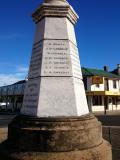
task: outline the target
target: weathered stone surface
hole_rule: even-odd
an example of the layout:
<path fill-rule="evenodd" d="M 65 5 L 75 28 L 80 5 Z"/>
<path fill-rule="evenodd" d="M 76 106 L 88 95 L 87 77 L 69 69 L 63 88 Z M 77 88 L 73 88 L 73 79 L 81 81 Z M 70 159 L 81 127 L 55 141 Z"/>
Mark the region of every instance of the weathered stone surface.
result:
<path fill-rule="evenodd" d="M 20 116 L 16 117 L 10 125 L 9 125 L 7 146 L 9 153 L 9 157 L 15 160 L 86 160 L 111 160 L 111 146 L 102 139 L 102 134 L 101 125 L 94 116 L 89 114 L 82 77 L 80 66 L 79 57 L 74 28 L 74 24 L 76 23 L 78 16 L 70 5 L 64 0 L 47 0 L 34 12 L 33 17 L 36 24 L 36 30 L 30 65 L 28 80 L 26 87 L 23 105 Z"/>
<path fill-rule="evenodd" d="M 71 23 L 75 24 L 77 22 L 78 16 L 74 10 L 69 4 L 67 1 L 53 0 L 45 0 L 45 3 L 44 3 L 34 12 L 32 16 L 33 16 L 33 21 L 34 19 L 35 23 L 39 23 L 37 22 L 41 21 L 42 18 L 47 17 L 57 17 L 61 18 L 66 17 Z"/>
<path fill-rule="evenodd" d="M 35 152 L 19 153 L 20 154 L 17 153 L 13 155 L 11 153 L 12 160 L 111 160 L 111 152 L 110 145 L 107 143 L 109 142 L 103 141 L 103 143 L 98 146 L 95 147 L 90 149 L 83 150 L 79 150 L 68 152 L 47 152 L 49 153 L 43 152 Z"/>
<path fill-rule="evenodd" d="M 35 20 L 36 24 L 36 29 L 33 47 L 32 52 L 31 60 L 29 69 L 28 80 L 25 91 L 23 105 L 21 112 L 21 114 L 31 116 L 44 117 L 73 116 L 78 116 L 85 115 L 89 113 L 82 77 L 80 62 L 75 33 L 74 29 L 74 25 L 76 22 L 78 17 L 73 8 L 69 5 L 67 1 L 55 0 L 47 0 L 37 9 L 33 15 L 33 19 Z"/>
<path fill-rule="evenodd" d="M 28 159 L 45 160 L 45 159 L 50 160 L 56 159 L 57 160 L 72 160 L 76 158 L 76 160 L 111 160 L 111 148 L 109 144 L 103 141 L 102 136 L 101 124 L 97 120 L 93 115 L 87 115 L 82 117 L 60 118 L 36 118 L 24 116 L 17 117 L 9 126 L 8 143 L 10 149 L 9 149 L 11 157 L 15 157 L 16 159 L 16 155 L 19 155 L 17 159 L 26 160 Z"/>
<path fill-rule="evenodd" d="M 85 93 L 82 80 L 76 78 L 68 77 L 69 78 L 63 77 L 50 77 L 52 78 L 46 77 L 42 77 L 40 78 L 35 78 L 31 80 L 29 80 L 26 87 L 27 89 L 25 92 L 24 98 L 24 102 L 22 110 L 22 113 L 26 113 L 25 114 L 34 116 L 35 115 L 39 117 L 49 117 L 54 116 L 52 117 L 59 116 L 74 116 L 81 115 L 87 112 L 87 111 L 86 107 L 81 107 L 83 106 L 87 106 L 87 104 L 85 100 Z M 81 99 L 81 102 L 78 101 Z"/>
<path fill-rule="evenodd" d="M 19 147 L 19 151 L 27 151 L 31 150 L 43 152 L 56 151 L 60 152 L 61 151 L 69 151 L 90 148 L 98 145 L 103 142 L 102 141 L 101 124 L 97 122 L 97 121 L 93 116 L 89 116 L 72 118 L 48 118 L 38 119 L 29 117 L 21 116 L 17 118 L 11 124 L 10 123 L 8 136 L 9 144 L 14 147 L 14 149 Z"/>
<path fill-rule="evenodd" d="M 66 4 L 64 3 L 68 4 L 66 0 L 43 0 L 46 2 L 44 3 L 48 3 L 59 4 L 57 3 L 62 4 Z"/>

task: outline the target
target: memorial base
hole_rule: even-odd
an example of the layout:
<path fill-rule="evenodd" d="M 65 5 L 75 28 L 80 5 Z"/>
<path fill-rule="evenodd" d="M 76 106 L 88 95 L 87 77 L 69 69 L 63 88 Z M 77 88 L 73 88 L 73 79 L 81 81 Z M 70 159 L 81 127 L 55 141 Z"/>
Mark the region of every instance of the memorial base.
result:
<path fill-rule="evenodd" d="M 9 158 L 12 160 L 112 160 L 111 149 L 110 144 L 102 139 L 102 130 L 101 123 L 92 115 L 88 115 L 80 117 L 72 117 L 68 118 L 64 117 L 58 118 L 38 118 L 25 116 L 21 115 L 21 116 L 16 117 L 13 121 L 9 126 L 8 133 L 8 142 Z"/>

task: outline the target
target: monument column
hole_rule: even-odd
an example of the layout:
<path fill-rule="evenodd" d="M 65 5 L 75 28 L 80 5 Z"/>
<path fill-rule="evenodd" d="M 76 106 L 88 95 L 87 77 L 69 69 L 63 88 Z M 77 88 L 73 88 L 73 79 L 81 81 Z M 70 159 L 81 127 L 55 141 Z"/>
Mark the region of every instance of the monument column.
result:
<path fill-rule="evenodd" d="M 23 106 L 21 112 L 22 114 L 40 117 L 73 116 L 79 116 L 84 115 L 89 113 L 85 95 L 84 86 L 83 84 L 81 70 L 77 45 L 76 40 L 74 29 L 74 25 L 78 19 L 77 15 L 70 5 L 64 0 L 46 0 L 33 14 L 33 19 L 36 24 L 36 29 L 31 59 L 29 71 L 28 81 L 25 92 Z"/>
<path fill-rule="evenodd" d="M 74 10 L 66 0 L 45 0 L 32 15 L 33 19 L 36 24 L 36 29 L 29 70 L 28 79 L 26 86 L 23 105 L 21 111 L 21 115 L 15 118 L 9 126 L 8 139 L 8 145 L 10 153 L 10 158 L 18 160 L 74 160 L 72 159 L 81 160 L 111 160 L 111 148 L 109 144 L 102 139 L 102 134 L 101 125 L 93 115 L 89 113 L 85 93 L 82 77 L 78 51 L 74 29 L 74 26 L 77 21 L 78 16 Z"/>

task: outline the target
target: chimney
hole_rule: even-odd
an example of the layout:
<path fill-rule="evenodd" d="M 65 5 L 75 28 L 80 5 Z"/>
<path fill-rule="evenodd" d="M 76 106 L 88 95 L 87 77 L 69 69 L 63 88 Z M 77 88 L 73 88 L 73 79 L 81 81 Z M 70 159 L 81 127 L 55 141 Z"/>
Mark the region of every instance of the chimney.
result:
<path fill-rule="evenodd" d="M 117 64 L 117 72 L 119 76 L 120 74 L 120 64 Z"/>
<path fill-rule="evenodd" d="M 104 71 L 108 72 L 109 68 L 108 66 L 104 66 Z"/>

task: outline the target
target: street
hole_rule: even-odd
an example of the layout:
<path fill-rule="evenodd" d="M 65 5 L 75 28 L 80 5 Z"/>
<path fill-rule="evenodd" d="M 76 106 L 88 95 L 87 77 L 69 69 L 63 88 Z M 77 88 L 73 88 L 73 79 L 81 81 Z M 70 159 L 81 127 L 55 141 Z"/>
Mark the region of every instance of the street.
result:
<path fill-rule="evenodd" d="M 97 120 L 101 121 L 102 125 L 107 126 L 120 126 L 120 112 L 116 111 L 118 112 L 110 112 L 106 115 L 102 114 L 104 113 L 98 113 L 100 114 L 96 113 L 95 116 L 99 119 Z M 6 114 L 0 113 L 0 128 L 5 127 L 9 126 L 8 125 L 16 115 L 14 114 Z"/>
<path fill-rule="evenodd" d="M 96 117 L 99 119 L 97 120 L 101 121 L 102 125 L 105 126 L 120 126 L 120 115 L 105 115 L 107 116 L 103 115 L 100 115 Z"/>
<path fill-rule="evenodd" d="M 108 111 L 106 115 L 105 116 L 104 112 L 100 112 L 96 113 L 95 114 L 99 121 L 101 121 L 102 125 L 105 126 L 120 126 L 120 111 L 119 110 L 117 111 Z"/>
<path fill-rule="evenodd" d="M 0 114 L 0 128 L 7 127 L 8 125 L 16 115 L 14 114 Z"/>

